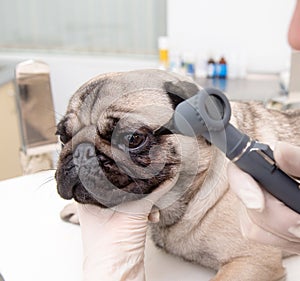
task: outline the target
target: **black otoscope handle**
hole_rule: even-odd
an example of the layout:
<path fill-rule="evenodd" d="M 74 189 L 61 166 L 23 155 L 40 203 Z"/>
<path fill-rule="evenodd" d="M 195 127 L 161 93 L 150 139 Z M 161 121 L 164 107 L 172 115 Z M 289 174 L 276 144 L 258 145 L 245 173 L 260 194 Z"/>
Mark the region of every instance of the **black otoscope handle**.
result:
<path fill-rule="evenodd" d="M 225 153 L 227 157 L 241 169 L 250 175 L 270 193 L 294 211 L 300 214 L 300 183 L 285 173 L 277 167 L 273 156 L 273 152 L 268 145 L 252 140 L 245 134 L 236 129 L 229 121 L 231 114 L 231 109 L 229 101 L 223 93 L 216 89 L 209 88 L 202 90 L 196 95 L 182 102 L 176 107 L 173 119 L 173 126 L 175 131 L 188 136 L 197 136 L 201 135 Z"/>
<path fill-rule="evenodd" d="M 282 171 L 276 164 L 273 156 L 273 152 L 268 145 L 257 142 L 252 140 L 246 148 L 242 155 L 234 160 L 233 161 L 236 165 L 244 171 L 251 175 L 258 182 L 270 193 L 287 206 L 296 212 L 300 214 L 300 183 L 295 180 Z M 251 165 L 248 163 L 252 163 Z"/>

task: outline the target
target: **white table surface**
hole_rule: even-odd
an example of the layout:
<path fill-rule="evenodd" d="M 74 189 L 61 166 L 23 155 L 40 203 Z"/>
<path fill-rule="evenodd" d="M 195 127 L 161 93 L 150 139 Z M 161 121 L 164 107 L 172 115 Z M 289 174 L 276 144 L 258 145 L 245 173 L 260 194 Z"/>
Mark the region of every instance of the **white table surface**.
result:
<path fill-rule="evenodd" d="M 59 213 L 68 202 L 60 198 L 56 192 L 56 185 L 53 178 L 54 172 L 50 171 L 12 179 L 0 182 L 0 272 L 6 281 L 81 281 L 81 270 L 82 254 L 80 232 L 79 226 L 66 223 L 60 220 Z M 193 280 L 202 281 L 209 280 L 215 273 L 208 269 L 185 262 L 180 259 L 167 254 L 156 248 L 148 238 L 146 250 L 146 275 L 148 281 L 162 281 L 169 280 L 178 281 Z M 300 281 L 300 257 L 297 256 L 284 260 L 288 275 L 287 281 Z"/>

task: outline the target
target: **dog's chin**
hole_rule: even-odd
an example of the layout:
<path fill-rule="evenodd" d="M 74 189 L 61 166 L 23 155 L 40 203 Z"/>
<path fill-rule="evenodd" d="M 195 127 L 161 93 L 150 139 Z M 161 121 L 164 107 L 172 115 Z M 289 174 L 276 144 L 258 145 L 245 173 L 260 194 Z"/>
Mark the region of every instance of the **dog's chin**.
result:
<path fill-rule="evenodd" d="M 119 189 L 115 189 L 110 192 L 106 192 L 106 194 L 103 194 L 100 189 L 98 194 L 91 194 L 80 184 L 78 184 L 73 187 L 73 197 L 76 202 L 86 204 L 91 204 L 99 206 L 103 208 L 110 208 L 127 202 L 141 199 L 146 196 L 152 192 L 142 193 L 124 192 L 123 190 Z"/>
<path fill-rule="evenodd" d="M 73 197 L 76 202 L 86 204 L 91 204 L 99 206 L 103 208 L 109 208 L 114 207 L 123 203 L 124 203 L 141 199 L 150 194 L 151 192 L 136 194 L 138 193 L 132 193 L 126 192 L 126 194 L 124 194 L 120 189 L 120 192 L 113 192 L 113 191 L 109 194 L 98 196 L 94 196 L 100 198 L 95 198 L 87 191 L 81 186 L 83 185 L 76 185 L 73 189 Z M 110 198 L 109 200 L 107 199 L 107 200 L 104 198 Z"/>

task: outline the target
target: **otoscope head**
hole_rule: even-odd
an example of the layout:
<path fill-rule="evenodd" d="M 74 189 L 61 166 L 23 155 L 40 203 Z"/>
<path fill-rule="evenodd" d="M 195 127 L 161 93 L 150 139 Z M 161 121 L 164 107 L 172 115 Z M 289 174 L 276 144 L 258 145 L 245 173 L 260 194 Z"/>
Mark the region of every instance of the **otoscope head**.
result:
<path fill-rule="evenodd" d="M 173 125 L 175 130 L 184 135 L 191 136 L 197 136 L 205 134 L 208 132 L 215 132 L 220 131 L 225 129 L 229 122 L 231 115 L 231 109 L 230 104 L 227 98 L 220 90 L 213 88 L 207 88 L 199 91 L 196 95 L 182 102 L 176 107 L 173 118 Z"/>

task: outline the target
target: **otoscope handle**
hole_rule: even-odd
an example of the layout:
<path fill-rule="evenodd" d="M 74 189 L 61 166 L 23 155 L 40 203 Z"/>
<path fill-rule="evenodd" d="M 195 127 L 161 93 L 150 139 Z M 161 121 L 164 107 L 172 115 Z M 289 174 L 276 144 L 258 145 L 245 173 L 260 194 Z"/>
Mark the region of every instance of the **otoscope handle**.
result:
<path fill-rule="evenodd" d="M 242 170 L 249 174 L 271 194 L 290 208 L 300 214 L 300 184 L 277 167 L 274 159 L 273 152 L 268 145 L 252 140 L 229 123 L 224 130 L 225 131 L 214 132 L 210 134 L 203 134 L 203 135 L 225 153 L 228 158 Z M 226 145 L 222 144 L 223 140 L 225 140 Z"/>
<path fill-rule="evenodd" d="M 277 166 L 274 159 L 273 152 L 268 145 L 257 142 L 252 140 L 245 148 L 245 150 L 240 156 L 232 160 L 236 165 L 244 171 L 249 174 L 259 183 L 271 194 L 290 208 L 296 212 L 300 214 L 300 184 L 281 170 Z"/>

